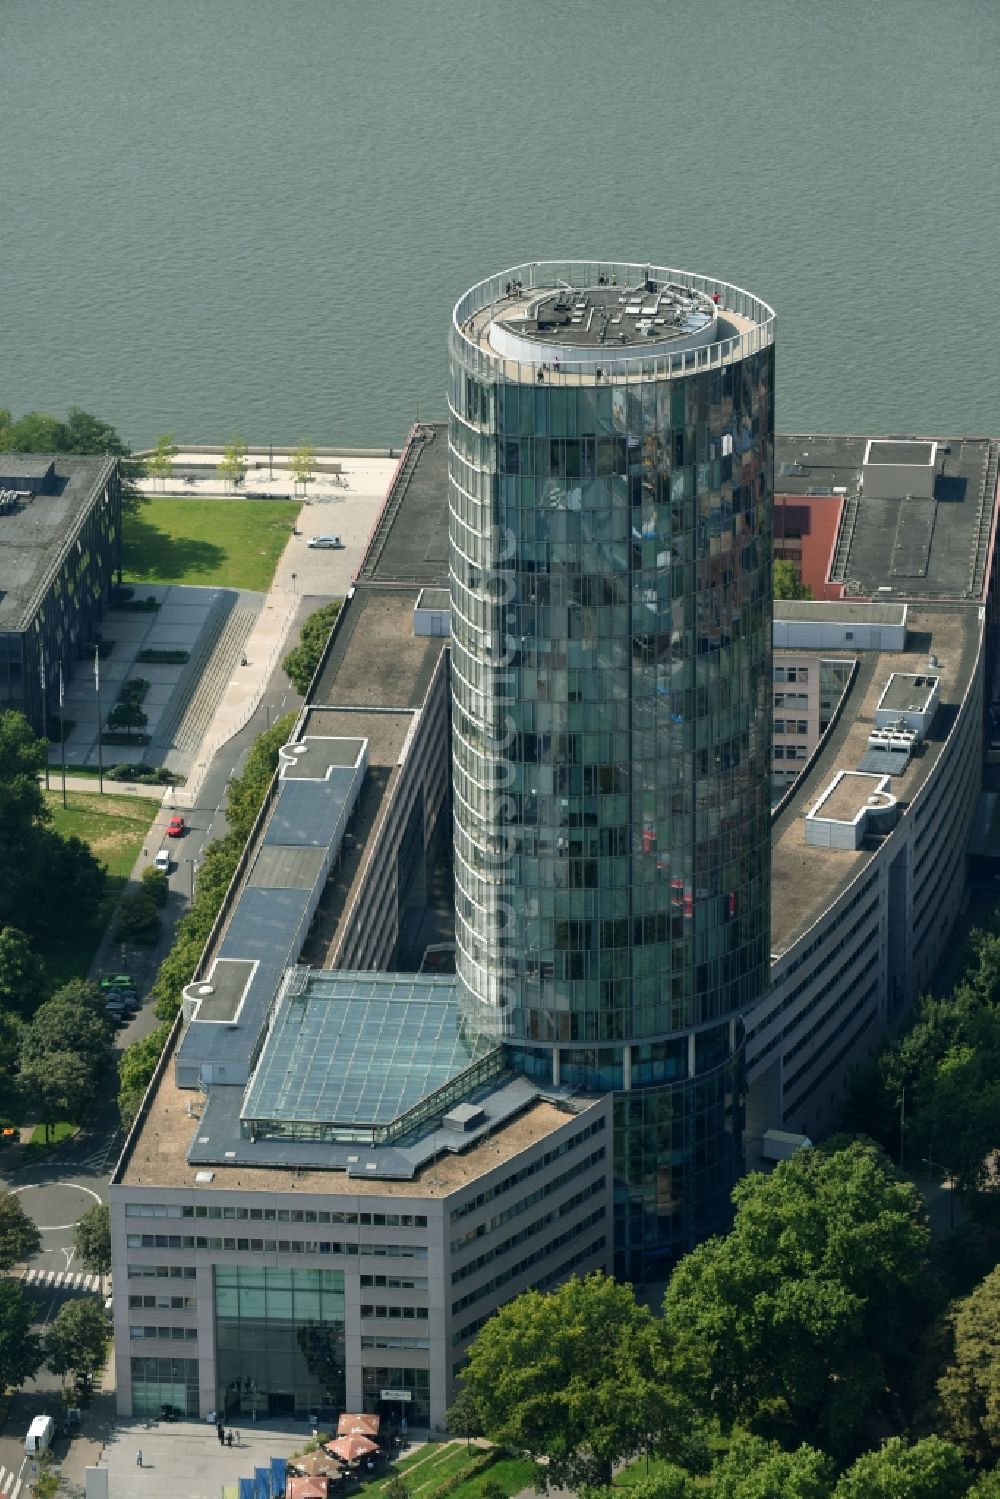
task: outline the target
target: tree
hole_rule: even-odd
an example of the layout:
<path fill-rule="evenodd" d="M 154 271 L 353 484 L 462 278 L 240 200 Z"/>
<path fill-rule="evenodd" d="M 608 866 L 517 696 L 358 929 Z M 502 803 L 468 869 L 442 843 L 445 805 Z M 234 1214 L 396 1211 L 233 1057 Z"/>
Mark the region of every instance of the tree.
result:
<path fill-rule="evenodd" d="M 141 888 L 152 900 L 155 906 L 161 908 L 165 906 L 168 898 L 169 888 L 166 872 L 151 866 L 143 870 L 140 880 Z"/>
<path fill-rule="evenodd" d="M 7 1126 L 19 1123 L 21 1118 L 21 1095 L 18 1071 L 18 1061 L 23 1030 L 23 1025 L 18 1017 L 0 1010 L 0 1124 Z"/>
<path fill-rule="evenodd" d="M 170 1026 L 167 1022 L 149 1035 L 127 1047 L 119 1059 L 118 1068 L 120 1086 L 118 1099 L 123 1128 L 130 1128 L 155 1070 L 170 1031 Z"/>
<path fill-rule="evenodd" d="M 807 585 L 803 585 L 798 578 L 792 561 L 776 558 L 773 562 L 773 595 L 775 599 L 812 599 L 812 589 Z"/>
<path fill-rule="evenodd" d="M 224 448 L 222 460 L 217 467 L 217 475 L 235 490 L 245 479 L 247 446 L 240 438 L 235 438 Z"/>
<path fill-rule="evenodd" d="M 33 1305 L 25 1295 L 19 1283 L 6 1279 L 0 1279 L 0 1396 L 8 1389 L 18 1387 L 26 1380 L 34 1377 L 42 1362 L 41 1342 L 31 1330 L 34 1311 Z"/>
<path fill-rule="evenodd" d="M 302 626 L 300 632 L 300 644 L 285 657 L 281 665 L 299 694 L 305 695 L 315 673 L 341 608 L 341 601 L 335 600 L 310 614 Z"/>
<path fill-rule="evenodd" d="M 246 842 L 277 766 L 279 749 L 285 744 L 294 722 L 295 715 L 289 714 L 275 722 L 270 729 L 257 736 L 248 756 L 244 770 L 240 776 L 230 781 L 227 790 L 227 822 L 242 844 Z M 203 866 L 200 874 L 202 883 L 206 874 Z"/>
<path fill-rule="evenodd" d="M 947 1363 L 937 1383 L 937 1393 L 942 1415 L 941 1428 L 946 1436 L 957 1442 L 975 1462 L 992 1468 L 1000 1458 L 1000 1270 L 1000 1266 L 991 1272 L 971 1294 L 950 1307 L 944 1320 L 950 1350 Z"/>
<path fill-rule="evenodd" d="M 63 1304 L 49 1328 L 45 1341 L 45 1359 L 52 1372 L 62 1377 L 70 1373 L 89 1378 L 103 1367 L 108 1341 L 107 1325 L 99 1301 L 93 1297 L 82 1297 Z"/>
<path fill-rule="evenodd" d="M 293 475 L 295 492 L 301 483 L 304 494 L 315 470 L 315 449 L 307 443 L 303 443 L 292 451 L 290 465 Z"/>
<path fill-rule="evenodd" d="M 106 875 L 89 849 L 77 838 L 63 838 L 50 827 L 50 814 L 38 782 L 45 763 L 44 743 L 35 737 L 23 714 L 0 710 L 0 927 L 14 926 L 30 938 L 57 929 L 65 931 L 68 923 L 74 932 L 94 918 Z"/>
<path fill-rule="evenodd" d="M 154 939 L 159 930 L 160 918 L 156 902 L 149 889 L 144 887 L 127 892 L 122 898 L 116 915 L 115 940 L 119 943 L 143 943 Z"/>
<path fill-rule="evenodd" d="M 77 407 L 70 407 L 65 423 L 50 414 L 35 412 L 27 413 L 15 422 L 10 421 L 10 412 L 0 413 L 7 421 L 0 421 L 0 450 L 42 453 L 70 452 L 84 454 L 106 454 L 119 457 L 123 511 L 136 510 L 141 499 L 134 481 L 143 474 L 143 466 L 111 425 Z"/>
<path fill-rule="evenodd" d="M 958 1448 L 933 1435 L 910 1446 L 900 1437 L 890 1438 L 880 1450 L 864 1454 L 843 1474 L 833 1490 L 833 1499 L 959 1499 L 968 1492 L 971 1477 L 965 1468 Z"/>
<path fill-rule="evenodd" d="M 174 439 L 176 435 L 172 432 L 158 435 L 155 439 L 154 453 L 146 460 L 147 471 L 160 485 L 161 489 L 165 488 L 166 481 L 171 478 L 173 470 L 173 459 L 177 454 L 177 447 Z"/>
<path fill-rule="evenodd" d="M 792 1446 L 808 1439 L 841 1458 L 863 1446 L 863 1423 L 891 1403 L 908 1374 L 918 1330 L 925 1324 L 933 1288 L 927 1273 L 929 1237 L 917 1189 L 900 1180 L 875 1146 L 854 1141 L 848 1147 L 801 1150 L 768 1175 L 749 1175 L 734 1189 L 735 1222 L 729 1235 L 702 1243 L 678 1264 L 664 1298 L 664 1316 L 677 1378 L 701 1410 L 712 1408 L 726 1428 L 738 1424 Z"/>
<path fill-rule="evenodd" d="M 138 701 L 133 698 L 128 698 L 114 704 L 108 715 L 108 728 L 113 732 L 125 731 L 130 738 L 134 730 L 143 731 L 148 723 L 148 718 Z"/>
<path fill-rule="evenodd" d="M 489 1440 L 522 1453 L 538 1464 L 537 1480 L 544 1487 L 610 1486 L 614 1465 L 644 1449 L 657 1448 L 674 1456 L 685 1441 L 692 1452 L 698 1425 L 691 1410 L 680 1402 L 663 1376 L 665 1360 L 659 1329 L 647 1308 L 637 1305 L 632 1288 L 596 1273 L 581 1279 L 575 1277 L 548 1294 L 529 1290 L 499 1310 L 481 1330 L 471 1348 L 461 1383 Z"/>
<path fill-rule="evenodd" d="M 0 934 L 0 1009 L 29 1017 L 41 1002 L 47 989 L 47 977 L 43 962 L 32 950 L 25 934 L 13 927 L 6 927 Z"/>
<path fill-rule="evenodd" d="M 26 1260 L 41 1247 L 41 1238 L 37 1226 L 24 1210 L 19 1195 L 12 1192 L 3 1192 L 0 1196 L 0 1272 L 6 1273 L 16 1264 Z"/>
<path fill-rule="evenodd" d="M 92 1207 L 86 1210 L 77 1221 L 73 1228 L 74 1253 L 90 1271 L 102 1276 L 110 1274 L 112 1263 L 111 1253 L 110 1212 L 108 1205 L 96 1202 Z"/>
<path fill-rule="evenodd" d="M 733 1441 L 726 1455 L 713 1471 L 710 1489 L 711 1499 L 829 1499 L 835 1474 L 834 1464 L 829 1456 L 803 1443 L 795 1452 L 786 1452 L 778 1444 L 747 1434 L 739 1434 Z"/>
<path fill-rule="evenodd" d="M 79 1120 L 94 1101 L 110 1055 L 110 1027 L 106 1017 L 98 1013 L 92 996 L 97 986 L 75 982 L 56 993 L 38 1009 L 30 1025 L 25 1028 L 21 1046 L 20 1085 L 36 1099 L 46 1126 L 60 1118 Z"/>

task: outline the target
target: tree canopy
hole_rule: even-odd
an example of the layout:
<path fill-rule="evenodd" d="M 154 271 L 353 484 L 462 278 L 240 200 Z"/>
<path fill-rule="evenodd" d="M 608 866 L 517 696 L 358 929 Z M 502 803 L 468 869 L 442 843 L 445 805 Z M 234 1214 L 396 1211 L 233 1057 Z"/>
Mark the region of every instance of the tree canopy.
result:
<path fill-rule="evenodd" d="M 970 1477 L 964 1466 L 961 1454 L 955 1446 L 932 1435 L 910 1446 L 900 1436 L 889 1439 L 880 1449 L 863 1454 L 840 1478 L 833 1490 L 833 1499 L 959 1499 L 969 1491 Z"/>
<path fill-rule="evenodd" d="M 829 1499 L 835 1474 L 835 1466 L 829 1456 L 806 1444 L 791 1452 L 783 1450 L 778 1443 L 743 1433 L 735 1437 L 724 1457 L 713 1471 L 710 1489 L 711 1499 Z"/>
<path fill-rule="evenodd" d="M 89 1270 L 99 1275 L 110 1275 L 112 1263 L 111 1254 L 110 1210 L 107 1204 L 96 1203 L 84 1212 L 73 1227 L 73 1243 L 75 1255 Z"/>
<path fill-rule="evenodd" d="M 301 483 L 304 493 L 315 469 L 315 448 L 307 443 L 302 443 L 292 451 L 290 463 L 296 490 Z"/>
<path fill-rule="evenodd" d="M 222 459 L 217 466 L 217 474 L 227 484 L 236 489 L 245 479 L 247 448 L 245 443 L 241 438 L 235 437 L 224 447 Z"/>
<path fill-rule="evenodd" d="M 61 1376 L 71 1373 L 89 1377 L 103 1367 L 108 1341 L 108 1329 L 99 1301 L 93 1297 L 82 1297 L 66 1301 L 60 1308 L 48 1329 L 45 1340 L 45 1358 L 50 1370 Z"/>
<path fill-rule="evenodd" d="M 299 694 L 305 695 L 318 666 L 328 639 L 341 609 L 341 601 L 334 600 L 309 615 L 300 630 L 300 643 L 283 660 L 281 665 Z"/>
<path fill-rule="evenodd" d="M 55 931 L 74 933 L 86 927 L 96 914 L 105 884 L 106 872 L 80 838 L 61 836 L 52 829 L 50 815 L 38 781 L 46 760 L 43 742 L 36 738 L 23 714 L 0 709 L 0 929 L 13 926 L 30 939 Z"/>
<path fill-rule="evenodd" d="M 22 1085 L 35 1095 L 47 1125 L 59 1118 L 80 1119 L 94 1101 L 111 1053 L 111 1030 L 103 1011 L 100 992 L 96 985 L 77 980 L 63 987 L 40 1006 L 29 1025 L 25 1027 L 21 1041 L 20 1070 Z"/>
<path fill-rule="evenodd" d="M 18 1194 L 4 1191 L 0 1196 L 0 1272 L 6 1273 L 16 1264 L 25 1260 L 38 1251 L 41 1245 L 41 1238 L 37 1226 L 25 1211 Z"/>
<path fill-rule="evenodd" d="M 674 1455 L 682 1448 L 690 1464 L 700 1432 L 698 1420 L 663 1377 L 665 1359 L 660 1329 L 647 1308 L 637 1305 L 632 1288 L 595 1273 L 583 1279 L 573 1278 L 546 1295 L 530 1290 L 500 1309 L 482 1329 L 471 1349 L 461 1384 L 488 1438 L 538 1462 L 538 1481 L 545 1486 L 609 1485 L 614 1465 L 648 1447 Z"/>
<path fill-rule="evenodd" d="M 36 1374 L 42 1362 L 42 1350 L 40 1340 L 32 1331 L 34 1306 L 17 1282 L 0 1277 L 0 1396 L 9 1388 L 15 1388 Z"/>
<path fill-rule="evenodd" d="M 775 599 L 813 599 L 812 588 L 800 582 L 793 563 L 789 560 L 775 559 L 773 563 L 773 595 Z"/>
<path fill-rule="evenodd" d="M 793 1446 L 808 1438 L 842 1459 L 864 1446 L 864 1425 L 886 1404 L 908 1369 L 915 1338 L 927 1315 L 929 1238 L 917 1189 L 899 1179 L 876 1147 L 855 1141 L 843 1148 L 802 1150 L 767 1175 L 747 1176 L 734 1190 L 735 1222 L 729 1235 L 702 1243 L 678 1264 L 663 1300 L 666 1331 L 683 1385 L 701 1409 L 713 1409 L 726 1428 L 739 1424 Z"/>
<path fill-rule="evenodd" d="M 1000 1270 L 998 1266 L 970 1294 L 950 1306 L 945 1321 L 950 1347 L 947 1362 L 937 1384 L 944 1434 L 959 1444 L 974 1461 L 993 1467 L 1000 1458 Z"/>
<path fill-rule="evenodd" d="M 10 926 L 0 931 L 0 1010 L 25 1016 L 32 1014 L 44 998 L 49 984 L 43 961 L 32 950 L 25 934 L 14 927 Z"/>
<path fill-rule="evenodd" d="M 155 440 L 154 451 L 146 460 L 147 472 L 159 483 L 161 488 L 165 486 L 165 481 L 171 478 L 173 469 L 173 459 L 178 452 L 175 440 L 175 433 L 158 434 Z"/>

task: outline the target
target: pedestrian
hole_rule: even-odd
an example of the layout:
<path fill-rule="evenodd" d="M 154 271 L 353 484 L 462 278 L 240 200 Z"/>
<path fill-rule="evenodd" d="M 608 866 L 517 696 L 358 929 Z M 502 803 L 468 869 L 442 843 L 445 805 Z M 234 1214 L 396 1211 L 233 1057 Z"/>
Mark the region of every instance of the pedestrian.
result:
<path fill-rule="evenodd" d="M 141 1449 L 139 1449 L 136 1454 L 136 1462 L 137 1466 L 141 1468 L 144 1466 L 143 1461 L 143 1454 Z"/>
<path fill-rule="evenodd" d="M 226 1437 L 226 1443 L 229 1448 L 231 1448 L 233 1444 L 233 1434 L 232 1430 L 228 1430 Z"/>
<path fill-rule="evenodd" d="M 220 1445 L 224 1445 L 225 1439 L 225 1432 L 222 1424 L 218 1422 L 217 1429 L 217 1434 Z"/>

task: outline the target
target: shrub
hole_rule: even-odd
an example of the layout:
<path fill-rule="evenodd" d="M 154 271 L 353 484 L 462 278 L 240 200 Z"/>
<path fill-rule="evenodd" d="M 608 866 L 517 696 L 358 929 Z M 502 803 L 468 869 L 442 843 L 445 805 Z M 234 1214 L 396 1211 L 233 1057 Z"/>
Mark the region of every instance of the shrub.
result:
<path fill-rule="evenodd" d="M 115 938 L 118 943 L 127 942 L 145 943 L 154 941 L 159 929 L 159 916 L 155 900 L 147 888 L 141 888 L 123 895 L 117 915 Z"/>
<path fill-rule="evenodd" d="M 141 876 L 141 886 L 151 897 L 157 907 L 163 907 L 167 904 L 168 892 L 168 882 L 167 875 L 162 871 L 153 867 L 149 867 L 144 870 Z"/>
<path fill-rule="evenodd" d="M 281 665 L 298 692 L 305 695 L 318 666 L 330 634 L 338 617 L 341 606 L 340 601 L 333 601 L 313 613 L 305 620 L 300 632 L 300 644 L 290 652 Z"/>
<path fill-rule="evenodd" d="M 137 652 L 136 661 L 143 664 L 185 664 L 189 659 L 190 652 L 179 649 L 169 649 L 147 648 Z"/>

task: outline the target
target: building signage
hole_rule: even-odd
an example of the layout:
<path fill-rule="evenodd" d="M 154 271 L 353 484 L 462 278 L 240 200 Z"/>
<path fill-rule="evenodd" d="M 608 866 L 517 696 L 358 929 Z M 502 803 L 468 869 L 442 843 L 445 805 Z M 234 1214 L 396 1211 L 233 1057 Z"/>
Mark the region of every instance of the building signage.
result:
<path fill-rule="evenodd" d="M 408 1402 L 412 1400 L 412 1392 L 408 1390 L 394 1389 L 381 1389 L 380 1394 L 381 1400 L 386 1402 L 401 1401 Z"/>

